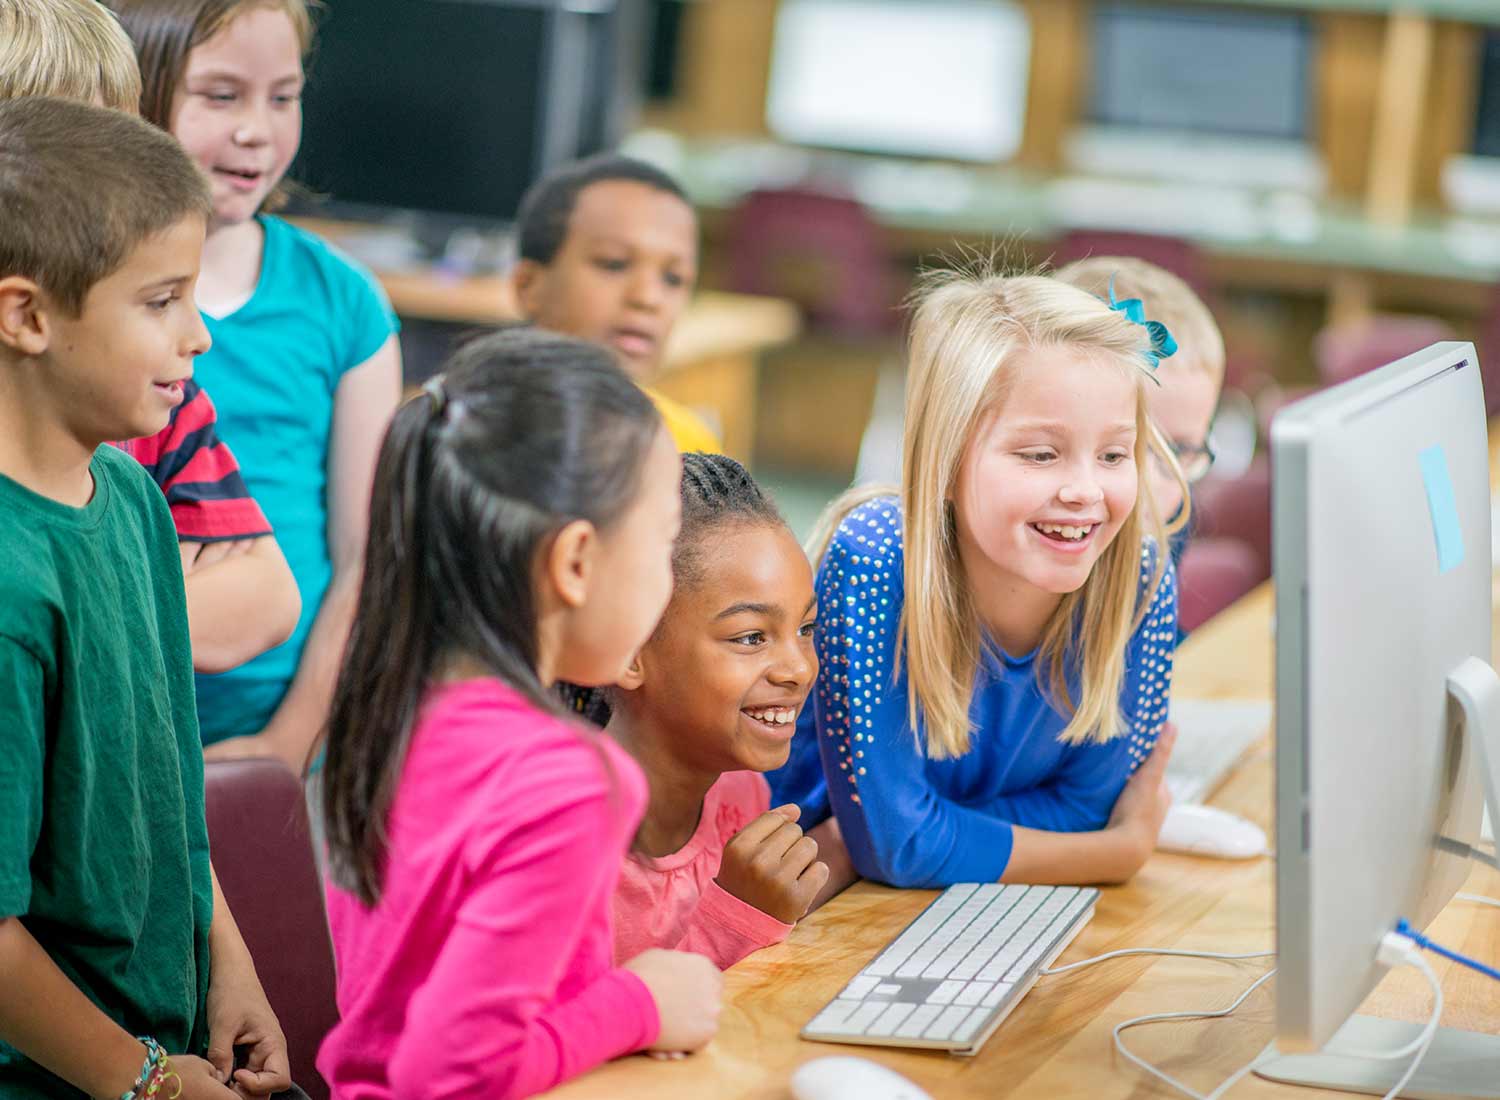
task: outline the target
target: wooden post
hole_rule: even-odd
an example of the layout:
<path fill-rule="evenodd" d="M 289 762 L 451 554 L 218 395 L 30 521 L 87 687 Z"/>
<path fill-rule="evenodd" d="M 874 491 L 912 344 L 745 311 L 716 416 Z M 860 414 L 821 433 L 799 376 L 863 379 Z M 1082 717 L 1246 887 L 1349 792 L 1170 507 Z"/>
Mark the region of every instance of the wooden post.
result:
<path fill-rule="evenodd" d="M 1433 21 L 1425 14 L 1399 9 L 1390 15 L 1386 29 L 1366 196 L 1366 214 L 1375 224 L 1402 225 L 1410 219 L 1417 177 L 1417 158 L 1421 143 L 1422 124 L 1432 63 L 1434 35 Z"/>

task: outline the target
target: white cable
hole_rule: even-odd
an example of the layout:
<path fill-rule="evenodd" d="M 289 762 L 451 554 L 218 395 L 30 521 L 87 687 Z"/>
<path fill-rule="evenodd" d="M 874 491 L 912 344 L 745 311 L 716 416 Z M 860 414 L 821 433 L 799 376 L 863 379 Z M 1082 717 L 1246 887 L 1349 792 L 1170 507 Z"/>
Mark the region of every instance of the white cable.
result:
<path fill-rule="evenodd" d="M 1454 896 L 1458 900 L 1475 904 L 1493 907 L 1500 908 L 1500 899 L 1493 898 L 1474 894 L 1464 893 L 1459 893 Z"/>
<path fill-rule="evenodd" d="M 1390 965 L 1411 965 L 1422 972 L 1433 992 L 1433 1006 L 1428 1022 L 1416 1038 L 1399 1048 L 1382 1052 L 1353 1049 L 1325 1049 L 1327 1053 L 1363 1059 L 1392 1061 L 1408 1057 L 1413 1059 L 1403 1075 L 1382 1100 L 1394 1100 L 1415 1074 L 1435 1039 L 1443 1009 L 1443 996 L 1440 982 L 1415 942 L 1395 932 L 1386 934 L 1382 942 L 1379 955 L 1380 960 Z"/>
<path fill-rule="evenodd" d="M 1443 998 L 1441 985 L 1430 965 L 1413 947 L 1410 962 L 1422 971 L 1433 991 L 1434 1003 L 1430 1018 L 1420 1037 L 1424 1040 L 1406 1071 L 1400 1079 L 1382 1100 L 1395 1100 L 1418 1070 L 1436 1036 L 1443 1007 Z"/>
<path fill-rule="evenodd" d="M 1065 973 L 1117 958 L 1135 955 L 1153 955 L 1196 958 L 1233 961 L 1274 957 L 1275 951 L 1240 953 L 1225 953 L 1149 948 L 1138 948 L 1117 950 L 1098 956 L 1062 966 L 1045 969 L 1039 972 L 1041 976 L 1051 976 Z"/>
<path fill-rule="evenodd" d="M 1253 1068 L 1259 1058 L 1242 1067 L 1207 1095 L 1197 1092 L 1132 1052 L 1124 1045 L 1121 1035 L 1126 1029 L 1151 1023 L 1185 1019 L 1207 1019 L 1220 1018 L 1231 1014 L 1261 986 L 1276 974 L 1276 969 L 1272 968 L 1250 985 L 1227 1008 L 1208 1011 L 1189 1011 L 1155 1014 L 1134 1018 L 1117 1024 L 1113 1030 L 1114 1046 L 1120 1054 L 1143 1070 L 1194 1100 L 1218 1100 L 1235 1084 L 1244 1078 Z"/>

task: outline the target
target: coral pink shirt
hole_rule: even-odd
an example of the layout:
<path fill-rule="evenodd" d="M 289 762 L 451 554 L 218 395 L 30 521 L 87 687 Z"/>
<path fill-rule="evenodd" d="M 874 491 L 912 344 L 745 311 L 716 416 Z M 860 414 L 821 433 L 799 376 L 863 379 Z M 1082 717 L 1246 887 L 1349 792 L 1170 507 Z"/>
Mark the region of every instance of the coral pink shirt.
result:
<path fill-rule="evenodd" d="M 387 857 L 381 898 L 373 910 L 330 882 L 328 911 L 338 966 L 337 1000 L 342 1019 L 321 1046 L 317 1066 L 340 1100 L 419 1100 L 438 1097 L 510 1098 L 532 1095 L 612 1058 L 654 1043 L 660 1027 L 656 1006 L 642 980 L 612 965 L 610 903 L 623 855 L 646 803 L 644 778 L 634 762 L 606 737 L 593 738 L 537 708 L 496 679 L 476 679 L 434 689 L 419 714 L 388 821 Z"/>
<path fill-rule="evenodd" d="M 698 827 L 686 845 L 673 854 L 656 859 L 632 852 L 626 856 L 614 900 L 615 960 L 625 961 L 650 948 L 676 949 L 704 954 L 724 970 L 756 950 L 783 941 L 793 928 L 723 890 L 715 881 L 726 842 L 770 807 L 770 791 L 765 777 L 758 772 L 742 771 L 723 774 L 706 795 Z"/>

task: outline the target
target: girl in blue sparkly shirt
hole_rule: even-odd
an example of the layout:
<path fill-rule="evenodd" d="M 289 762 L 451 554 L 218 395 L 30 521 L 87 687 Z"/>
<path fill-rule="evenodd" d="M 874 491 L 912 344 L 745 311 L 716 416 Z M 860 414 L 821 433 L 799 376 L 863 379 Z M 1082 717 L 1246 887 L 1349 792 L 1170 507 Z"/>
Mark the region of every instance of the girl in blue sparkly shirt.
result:
<path fill-rule="evenodd" d="M 1175 470 L 1170 452 L 1147 418 L 1144 396 L 1157 358 L 1171 352 L 1168 335 L 1078 289 L 1044 277 L 946 273 L 930 282 L 920 297 L 912 325 L 902 483 L 899 493 L 857 490 L 834 504 L 825 520 L 817 579 L 819 680 L 802 715 L 789 764 L 771 777 L 776 801 L 801 803 L 808 824 L 833 811 L 859 873 L 900 887 L 935 887 L 963 881 L 1070 883 L 1122 881 L 1149 856 L 1170 800 L 1162 782 L 1170 746 L 1164 730 L 1176 627 L 1176 584 L 1148 479 L 1137 476 L 1152 452 Z"/>

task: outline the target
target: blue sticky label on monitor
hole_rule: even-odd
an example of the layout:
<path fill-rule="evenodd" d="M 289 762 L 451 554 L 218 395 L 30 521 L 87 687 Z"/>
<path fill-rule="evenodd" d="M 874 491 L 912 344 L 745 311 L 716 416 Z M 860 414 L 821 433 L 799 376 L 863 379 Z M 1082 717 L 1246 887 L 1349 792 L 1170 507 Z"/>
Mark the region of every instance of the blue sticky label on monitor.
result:
<path fill-rule="evenodd" d="M 1445 573 L 1461 564 L 1464 557 L 1463 535 L 1459 522 L 1454 491 L 1444 450 L 1440 444 L 1422 450 L 1419 457 L 1435 538 L 1440 573 Z"/>

